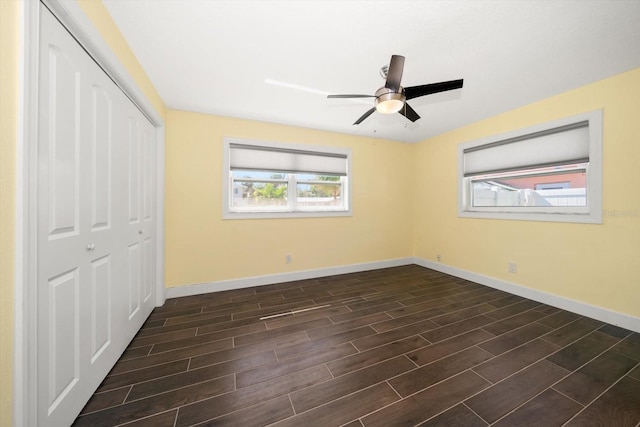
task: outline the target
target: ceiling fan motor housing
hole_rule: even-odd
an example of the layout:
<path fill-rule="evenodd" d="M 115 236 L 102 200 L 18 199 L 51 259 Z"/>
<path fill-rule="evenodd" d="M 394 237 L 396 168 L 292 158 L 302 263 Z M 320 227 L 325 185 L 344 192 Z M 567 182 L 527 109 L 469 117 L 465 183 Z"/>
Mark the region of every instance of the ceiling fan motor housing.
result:
<path fill-rule="evenodd" d="M 404 92 L 404 88 L 400 86 L 398 91 L 385 87 L 378 89 L 375 94 L 376 99 L 375 100 L 376 109 L 378 112 L 388 114 L 395 113 L 401 110 L 405 103 L 406 99 Z"/>

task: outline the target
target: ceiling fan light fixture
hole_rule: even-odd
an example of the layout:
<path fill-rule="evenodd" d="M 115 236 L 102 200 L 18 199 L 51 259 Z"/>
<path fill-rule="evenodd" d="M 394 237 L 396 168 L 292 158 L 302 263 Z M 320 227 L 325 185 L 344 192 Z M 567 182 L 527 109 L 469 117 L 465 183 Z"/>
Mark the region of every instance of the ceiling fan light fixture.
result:
<path fill-rule="evenodd" d="M 396 113 L 402 109 L 405 103 L 406 98 L 401 88 L 401 92 L 395 92 L 386 87 L 379 89 L 376 93 L 376 98 L 375 102 L 376 110 L 381 113 L 386 114 L 391 114 Z"/>
<path fill-rule="evenodd" d="M 376 111 L 383 114 L 388 114 L 399 113 L 413 123 L 421 117 L 405 100 L 441 92 L 462 88 L 463 84 L 463 79 L 454 80 L 404 88 L 401 83 L 405 58 L 400 55 L 392 55 L 391 60 L 388 66 L 383 66 L 380 71 L 381 76 L 386 79 L 385 86 L 377 90 L 375 95 L 353 94 L 345 94 L 327 95 L 327 98 L 364 98 L 375 97 L 375 106 L 371 108 L 358 118 L 352 125 L 358 125 Z"/>

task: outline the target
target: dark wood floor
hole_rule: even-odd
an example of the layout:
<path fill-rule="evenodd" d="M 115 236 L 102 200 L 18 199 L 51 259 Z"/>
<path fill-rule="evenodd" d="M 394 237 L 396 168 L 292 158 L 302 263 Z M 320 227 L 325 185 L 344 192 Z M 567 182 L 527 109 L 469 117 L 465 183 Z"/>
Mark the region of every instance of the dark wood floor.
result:
<path fill-rule="evenodd" d="M 431 270 L 413 265 L 402 267 L 173 299 L 156 309 L 75 422 L 76 426 L 251 426 L 445 426 L 637 426 L 640 422 L 640 334 Z M 298 314 L 270 317 L 276 314 L 310 308 Z"/>

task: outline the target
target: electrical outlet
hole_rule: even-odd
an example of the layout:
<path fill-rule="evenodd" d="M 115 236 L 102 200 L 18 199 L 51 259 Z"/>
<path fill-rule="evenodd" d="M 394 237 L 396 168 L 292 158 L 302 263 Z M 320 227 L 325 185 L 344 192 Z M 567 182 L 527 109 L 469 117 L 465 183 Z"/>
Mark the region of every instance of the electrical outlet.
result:
<path fill-rule="evenodd" d="M 441 258 L 441 254 L 437 254 L 436 256 L 436 260 L 439 262 L 441 262 L 442 256 Z"/>
<path fill-rule="evenodd" d="M 509 262 L 508 265 L 508 272 L 511 273 L 517 273 L 517 264 L 514 262 Z"/>
<path fill-rule="evenodd" d="M 292 263 L 293 261 L 292 255 L 290 254 L 286 254 L 285 257 L 285 263 L 288 264 Z"/>

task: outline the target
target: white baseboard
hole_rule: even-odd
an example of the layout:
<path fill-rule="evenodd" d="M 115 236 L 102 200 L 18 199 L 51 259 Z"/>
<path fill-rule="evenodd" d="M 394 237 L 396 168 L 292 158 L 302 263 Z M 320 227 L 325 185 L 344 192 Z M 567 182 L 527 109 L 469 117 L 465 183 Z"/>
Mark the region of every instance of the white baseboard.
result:
<path fill-rule="evenodd" d="M 216 292 L 286 282 L 359 272 L 413 264 L 414 258 L 400 258 L 395 259 L 341 266 L 268 275 L 243 278 L 172 287 L 166 288 L 166 298 L 171 298 L 188 296 L 212 292 Z"/>
<path fill-rule="evenodd" d="M 349 265 L 260 276 L 171 287 L 166 289 L 166 298 L 171 298 L 189 296 L 212 292 L 217 292 L 271 284 L 310 279 L 329 276 L 367 271 L 385 268 L 414 264 L 477 283 L 585 316 L 640 333 L 640 318 L 631 316 L 568 298 L 526 287 L 491 277 L 435 262 L 413 257 L 415 258 L 403 258 Z"/>
<path fill-rule="evenodd" d="M 412 263 L 477 283 L 559 308 L 627 329 L 636 332 L 640 333 L 640 318 L 635 317 L 613 311 L 600 307 L 553 294 L 533 289 L 498 279 L 464 270 L 432 261 L 418 258 L 414 258 Z"/>

